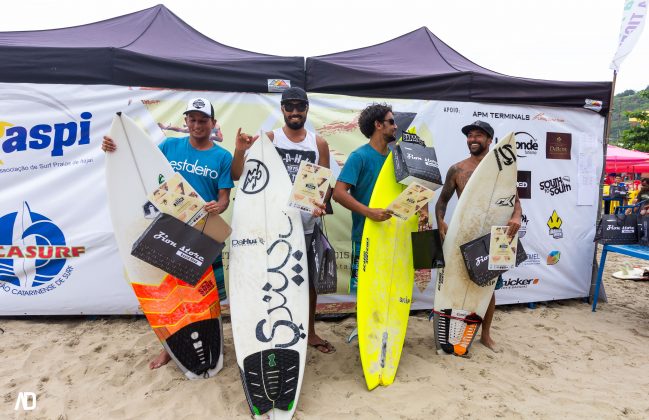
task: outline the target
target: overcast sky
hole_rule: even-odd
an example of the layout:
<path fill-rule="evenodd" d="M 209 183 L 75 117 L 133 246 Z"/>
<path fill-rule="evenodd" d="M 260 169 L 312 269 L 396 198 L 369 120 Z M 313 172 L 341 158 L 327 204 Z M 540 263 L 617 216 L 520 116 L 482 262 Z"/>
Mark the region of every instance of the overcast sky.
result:
<path fill-rule="evenodd" d="M 484 67 L 508 75 L 543 79 L 585 81 L 610 81 L 614 77 L 609 65 L 617 45 L 624 0 L 425 0 L 374 1 L 356 0 L 235 0 L 231 1 L 167 0 L 164 4 L 179 17 L 207 36 L 221 43 L 252 51 L 275 55 L 314 56 L 367 46 L 386 41 L 423 26 L 427 27 L 443 41 L 469 59 Z M 13 0 L 3 2 L 1 31 L 35 30 L 73 26 L 110 18 L 154 6 L 159 2 L 142 0 L 111 0 L 102 2 L 91 0 Z M 617 78 L 616 93 L 627 89 L 640 90 L 649 85 L 649 29 L 645 28 L 640 40 L 631 54 L 623 63 Z"/>

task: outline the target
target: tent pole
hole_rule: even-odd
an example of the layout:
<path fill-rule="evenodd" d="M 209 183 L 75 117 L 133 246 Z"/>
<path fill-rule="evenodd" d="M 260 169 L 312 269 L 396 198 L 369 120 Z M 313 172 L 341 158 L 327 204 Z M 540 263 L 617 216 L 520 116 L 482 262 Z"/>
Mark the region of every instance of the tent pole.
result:
<path fill-rule="evenodd" d="M 600 184 L 597 214 L 597 220 L 602 216 L 603 183 L 604 178 L 607 174 L 606 167 L 606 163 L 608 139 L 610 132 L 610 125 L 612 119 L 614 96 L 617 73 L 614 69 L 610 98 L 609 99 L 609 111 L 605 123 L 603 143 L 603 161 L 602 172 L 600 175 L 599 186 Z M 599 298 L 599 296 L 594 296 L 594 291 L 598 270 L 597 254 L 598 246 L 596 243 L 594 250 L 593 257 L 593 267 L 591 275 L 591 287 L 588 295 L 594 300 Z M 617 165 L 615 165 L 616 171 L 617 174 Z"/>
<path fill-rule="evenodd" d="M 609 100 L 609 110 L 606 123 L 604 142 L 607 146 L 609 138 L 611 122 L 612 118 L 614 99 L 615 86 L 616 84 L 617 71 L 613 71 L 613 76 L 611 94 Z"/>

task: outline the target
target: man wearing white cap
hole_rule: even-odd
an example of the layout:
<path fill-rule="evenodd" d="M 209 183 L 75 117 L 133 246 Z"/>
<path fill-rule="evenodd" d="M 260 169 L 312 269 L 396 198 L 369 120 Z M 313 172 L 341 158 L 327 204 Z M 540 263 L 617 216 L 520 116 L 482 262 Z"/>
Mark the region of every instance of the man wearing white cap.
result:
<path fill-rule="evenodd" d="M 212 141 L 210 137 L 215 126 L 214 109 L 210 101 L 204 98 L 194 98 L 188 102 L 184 115 L 184 120 L 189 133 L 188 137 L 168 137 L 158 146 L 175 171 L 181 174 L 206 202 L 205 207 L 206 211 L 213 214 L 219 214 L 225 211 L 229 204 L 230 189 L 234 187 L 230 174 L 232 161 L 232 154 Z M 226 298 L 222 259 L 220 254 L 213 265 L 220 301 Z M 170 357 L 163 348 L 161 354 L 149 363 L 149 367 L 154 370 L 169 362 Z M 117 147 L 110 137 L 104 136 L 101 149 L 107 152 L 112 152 Z"/>

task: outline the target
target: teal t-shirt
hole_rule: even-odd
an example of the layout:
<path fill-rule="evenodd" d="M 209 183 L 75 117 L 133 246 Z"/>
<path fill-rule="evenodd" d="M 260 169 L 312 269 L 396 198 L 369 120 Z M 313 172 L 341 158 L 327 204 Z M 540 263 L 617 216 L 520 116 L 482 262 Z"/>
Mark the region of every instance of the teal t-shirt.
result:
<path fill-rule="evenodd" d="M 230 172 L 232 160 L 232 154 L 215 143 L 211 149 L 205 150 L 197 150 L 190 144 L 189 137 L 168 137 L 158 146 L 169 161 L 175 172 L 180 173 L 199 194 L 207 202 L 218 199 L 218 189 L 229 189 L 234 187 Z"/>
<path fill-rule="evenodd" d="M 370 198 L 379 174 L 387 156 L 382 155 L 367 143 L 354 151 L 350 154 L 337 180 L 347 183 L 351 185 L 350 193 L 356 200 L 365 205 L 369 205 Z M 361 241 L 365 217 L 352 211 L 352 241 Z"/>

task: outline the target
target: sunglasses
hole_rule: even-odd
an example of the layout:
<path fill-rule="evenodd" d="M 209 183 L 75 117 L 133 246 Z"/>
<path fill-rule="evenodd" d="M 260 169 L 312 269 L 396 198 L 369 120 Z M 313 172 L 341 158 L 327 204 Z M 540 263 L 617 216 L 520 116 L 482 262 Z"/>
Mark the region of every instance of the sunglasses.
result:
<path fill-rule="evenodd" d="M 282 105 L 287 112 L 292 112 L 295 110 L 299 111 L 297 112 L 305 112 L 308 106 L 308 103 L 304 102 L 295 103 L 291 103 L 287 102 L 288 103 L 283 103 Z"/>
<path fill-rule="evenodd" d="M 391 125 L 394 126 L 395 124 L 395 120 L 391 118 L 392 119 L 386 119 L 381 121 L 386 122 L 387 122 Z"/>

